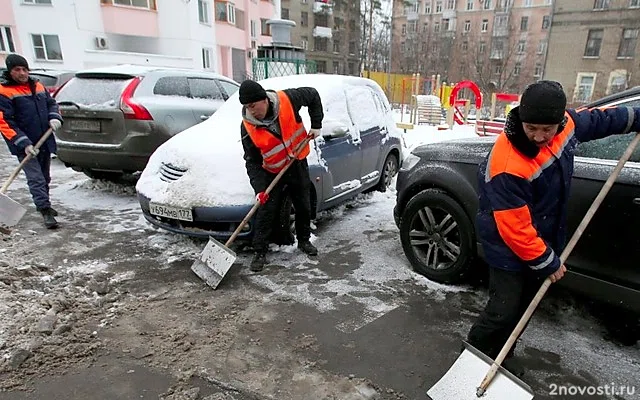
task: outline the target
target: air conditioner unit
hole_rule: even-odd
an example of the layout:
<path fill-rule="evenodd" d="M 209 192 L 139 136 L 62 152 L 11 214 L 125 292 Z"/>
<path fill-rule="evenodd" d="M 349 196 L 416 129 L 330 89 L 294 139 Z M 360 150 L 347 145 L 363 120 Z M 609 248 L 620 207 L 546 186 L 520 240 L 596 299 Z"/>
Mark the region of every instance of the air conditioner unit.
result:
<path fill-rule="evenodd" d="M 97 49 L 107 49 L 108 47 L 108 41 L 106 37 L 95 37 L 95 45 Z"/>

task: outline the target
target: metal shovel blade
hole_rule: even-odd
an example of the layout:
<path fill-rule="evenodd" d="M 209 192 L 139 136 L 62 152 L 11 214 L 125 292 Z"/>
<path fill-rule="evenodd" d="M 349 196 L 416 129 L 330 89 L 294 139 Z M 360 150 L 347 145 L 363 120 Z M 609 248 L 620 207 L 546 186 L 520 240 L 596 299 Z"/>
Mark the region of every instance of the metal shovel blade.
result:
<path fill-rule="evenodd" d="M 209 286 L 215 290 L 237 258 L 236 254 L 231 250 L 216 240 L 211 236 L 208 242 L 201 254 L 199 259 L 194 262 L 191 268 L 193 272 Z"/>
<path fill-rule="evenodd" d="M 12 228 L 16 226 L 26 212 L 26 209 L 20 204 L 3 194 L 0 194 L 0 232 L 3 233 L 8 234 L 11 232 Z"/>
<path fill-rule="evenodd" d="M 477 396 L 477 390 L 493 363 L 491 359 L 464 341 L 465 349 L 444 376 L 432 387 L 428 390 L 427 395 L 434 400 L 475 400 L 479 399 L 486 400 L 532 400 L 534 395 L 530 387 L 505 369 L 500 366 L 493 380 L 481 398 Z"/>

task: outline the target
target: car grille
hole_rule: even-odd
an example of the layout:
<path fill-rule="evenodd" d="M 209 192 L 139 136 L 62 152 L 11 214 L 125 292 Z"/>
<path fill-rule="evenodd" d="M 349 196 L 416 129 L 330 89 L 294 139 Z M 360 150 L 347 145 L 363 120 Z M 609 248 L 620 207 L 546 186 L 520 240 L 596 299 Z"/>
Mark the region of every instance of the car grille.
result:
<path fill-rule="evenodd" d="M 187 172 L 187 169 L 177 167 L 171 164 L 166 163 L 162 163 L 160 170 L 160 179 L 166 182 L 171 182 L 175 181 L 184 175 L 185 172 Z"/>

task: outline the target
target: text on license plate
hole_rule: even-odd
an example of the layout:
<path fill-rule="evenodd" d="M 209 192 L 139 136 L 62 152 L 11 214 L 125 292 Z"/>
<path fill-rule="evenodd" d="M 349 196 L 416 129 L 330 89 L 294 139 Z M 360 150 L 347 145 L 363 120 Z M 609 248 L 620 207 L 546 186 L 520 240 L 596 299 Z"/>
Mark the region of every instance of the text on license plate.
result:
<path fill-rule="evenodd" d="M 192 209 L 190 209 L 168 206 L 163 205 L 159 204 L 149 203 L 149 210 L 152 215 L 186 221 L 193 221 Z"/>
<path fill-rule="evenodd" d="M 100 121 L 84 120 L 69 120 L 71 130 L 74 130 L 92 132 L 101 132 L 101 125 Z"/>

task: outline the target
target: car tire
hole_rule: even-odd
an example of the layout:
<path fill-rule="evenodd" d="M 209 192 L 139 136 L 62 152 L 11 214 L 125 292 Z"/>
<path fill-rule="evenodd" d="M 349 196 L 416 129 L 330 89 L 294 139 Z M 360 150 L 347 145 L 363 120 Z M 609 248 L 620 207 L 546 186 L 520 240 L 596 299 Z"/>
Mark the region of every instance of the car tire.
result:
<path fill-rule="evenodd" d="M 95 179 L 111 181 L 118 181 L 122 179 L 124 173 L 120 172 L 104 171 L 100 171 L 84 169 L 82 172 L 91 179 Z"/>
<path fill-rule="evenodd" d="M 434 281 L 444 283 L 455 283 L 461 281 L 469 270 L 476 253 L 476 245 L 474 227 L 470 219 L 460 204 L 445 192 L 437 189 L 427 189 L 414 196 L 408 203 L 402 213 L 400 225 L 400 234 L 402 246 L 405 254 L 415 271 Z"/>
<path fill-rule="evenodd" d="M 398 158 L 395 154 L 389 153 L 386 158 L 382 168 L 380 179 L 376 185 L 364 193 L 374 191 L 385 192 L 391 184 L 393 179 L 398 172 L 398 164 L 399 166 Z"/>

